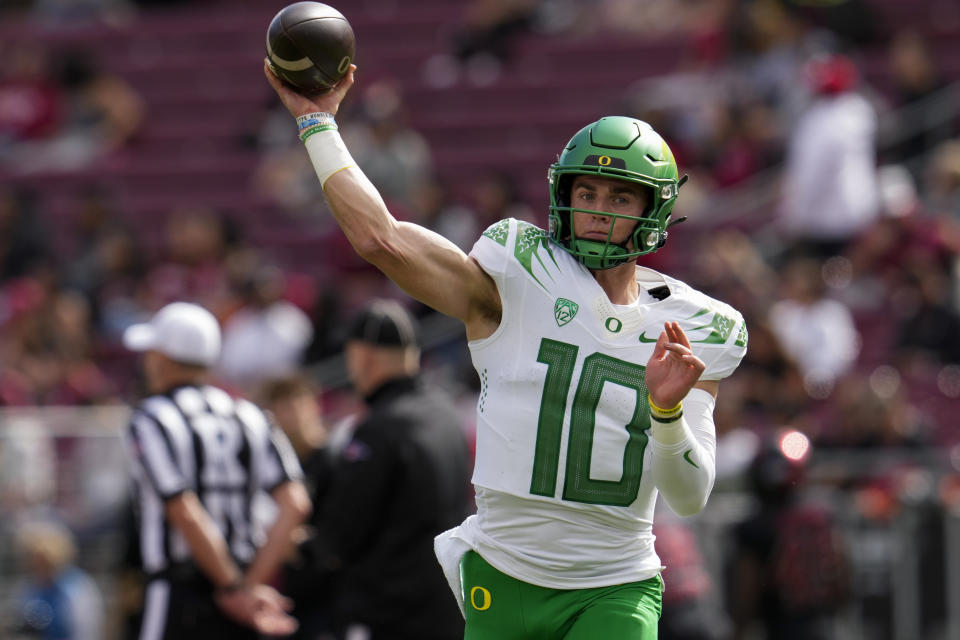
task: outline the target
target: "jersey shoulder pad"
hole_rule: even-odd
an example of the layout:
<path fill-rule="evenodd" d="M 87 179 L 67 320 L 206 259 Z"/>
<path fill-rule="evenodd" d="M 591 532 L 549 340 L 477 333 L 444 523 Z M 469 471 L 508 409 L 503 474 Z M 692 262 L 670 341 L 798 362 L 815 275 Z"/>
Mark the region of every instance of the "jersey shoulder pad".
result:
<path fill-rule="evenodd" d="M 741 314 L 730 305 L 700 292 L 677 280 L 668 279 L 671 290 L 671 298 L 674 298 L 671 311 L 686 333 L 695 353 L 708 365 L 702 377 L 706 380 L 718 380 L 728 376 L 734 371 L 746 353 L 748 334 L 745 322 Z"/>
<path fill-rule="evenodd" d="M 488 273 L 497 280 L 525 275 L 531 278 L 541 287 L 548 289 L 556 271 L 559 267 L 555 253 L 558 249 L 551 242 L 547 233 L 542 229 L 528 222 L 511 218 L 497 222 L 484 231 L 470 253 Z"/>

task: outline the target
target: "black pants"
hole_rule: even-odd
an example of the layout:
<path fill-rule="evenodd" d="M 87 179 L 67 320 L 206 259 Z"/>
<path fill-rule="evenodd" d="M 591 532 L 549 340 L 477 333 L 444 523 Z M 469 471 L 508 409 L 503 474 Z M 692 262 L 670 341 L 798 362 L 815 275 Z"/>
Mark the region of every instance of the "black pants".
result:
<path fill-rule="evenodd" d="M 256 640 L 260 637 L 256 632 L 229 619 L 221 612 L 214 602 L 210 585 L 201 581 L 169 581 L 165 579 L 154 579 L 147 584 L 142 623 L 138 640 Z"/>

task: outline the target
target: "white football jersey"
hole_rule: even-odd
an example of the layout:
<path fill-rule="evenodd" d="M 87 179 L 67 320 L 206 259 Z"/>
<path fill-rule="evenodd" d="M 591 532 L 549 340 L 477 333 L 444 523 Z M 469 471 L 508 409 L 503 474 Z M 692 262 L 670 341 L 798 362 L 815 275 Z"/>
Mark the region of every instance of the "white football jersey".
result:
<path fill-rule="evenodd" d="M 657 489 L 644 470 L 649 467 L 647 390 L 644 381 L 645 366 L 666 321 L 677 321 L 689 337 L 694 353 L 707 364 L 702 380 L 719 380 L 731 374 L 746 352 L 747 333 L 741 315 L 731 307 L 653 270 L 636 267 L 641 296 L 634 305 L 613 305 L 588 269 L 552 241 L 542 229 L 510 218 L 489 227 L 470 252 L 498 286 L 504 311 L 500 325 L 492 336 L 468 343 L 482 385 L 478 401 L 475 482 L 478 512 L 462 526 L 462 537 L 497 569 L 526 582 L 553 588 L 586 588 L 647 579 L 662 569 L 654 547 L 652 525 Z"/>

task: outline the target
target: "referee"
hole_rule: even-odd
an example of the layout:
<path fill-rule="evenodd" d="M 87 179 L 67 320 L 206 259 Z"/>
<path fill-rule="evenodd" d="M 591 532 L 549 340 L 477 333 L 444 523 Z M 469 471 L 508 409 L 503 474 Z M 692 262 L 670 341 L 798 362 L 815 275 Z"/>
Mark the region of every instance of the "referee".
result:
<path fill-rule="evenodd" d="M 133 410 L 128 435 L 139 520 L 140 551 L 148 582 L 139 640 L 256 639 L 259 633 L 281 635 L 293 632 L 297 623 L 286 613 L 290 602 L 266 584 L 274 576 L 290 544 L 291 532 L 305 520 L 311 508 L 297 459 L 285 437 L 257 406 L 206 383 L 208 369 L 218 361 L 221 340 L 219 326 L 213 315 L 199 305 L 177 302 L 162 308 L 148 323 L 129 326 L 123 337 L 127 349 L 144 352 L 143 365 L 149 395 Z M 277 516 L 263 538 L 253 519 L 252 501 L 259 491 L 269 492 L 277 506 Z"/>

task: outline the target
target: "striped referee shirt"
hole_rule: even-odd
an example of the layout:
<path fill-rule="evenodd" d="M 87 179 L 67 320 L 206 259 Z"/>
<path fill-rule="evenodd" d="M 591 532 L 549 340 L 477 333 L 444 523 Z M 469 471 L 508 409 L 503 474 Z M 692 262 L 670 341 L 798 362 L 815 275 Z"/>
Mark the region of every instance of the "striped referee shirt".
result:
<path fill-rule="evenodd" d="M 132 460 L 132 472 L 140 521 L 140 547 L 144 570 L 152 576 L 171 566 L 191 561 L 189 547 L 181 534 L 165 521 L 164 503 L 186 491 L 194 492 L 223 535 L 235 560 L 243 565 L 252 562 L 259 540 L 253 523 L 252 505 L 254 496 L 261 490 L 268 492 L 287 481 L 300 479 L 302 474 L 295 454 L 283 432 L 269 421 L 263 411 L 249 401 L 234 398 L 218 387 L 186 385 L 146 398 L 134 410 L 128 432 L 128 439 Z"/>

